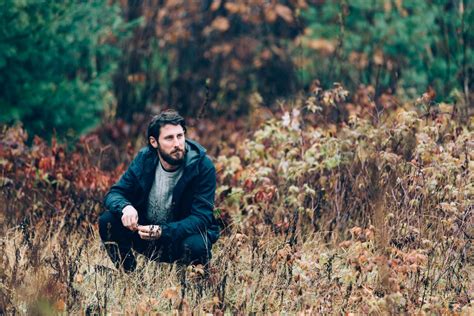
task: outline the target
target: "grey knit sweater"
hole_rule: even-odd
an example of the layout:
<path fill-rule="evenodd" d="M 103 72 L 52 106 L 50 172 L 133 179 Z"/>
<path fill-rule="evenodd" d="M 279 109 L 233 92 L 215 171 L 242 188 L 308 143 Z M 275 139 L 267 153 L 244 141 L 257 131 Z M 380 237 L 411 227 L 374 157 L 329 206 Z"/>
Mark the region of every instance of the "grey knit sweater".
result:
<path fill-rule="evenodd" d="M 155 174 L 155 178 L 149 194 L 147 212 L 147 219 L 152 224 L 164 224 L 173 221 L 173 214 L 171 214 L 171 206 L 174 187 L 182 175 L 183 169 L 182 167 L 175 171 L 171 172 L 165 171 L 160 163 L 158 163 Z"/>

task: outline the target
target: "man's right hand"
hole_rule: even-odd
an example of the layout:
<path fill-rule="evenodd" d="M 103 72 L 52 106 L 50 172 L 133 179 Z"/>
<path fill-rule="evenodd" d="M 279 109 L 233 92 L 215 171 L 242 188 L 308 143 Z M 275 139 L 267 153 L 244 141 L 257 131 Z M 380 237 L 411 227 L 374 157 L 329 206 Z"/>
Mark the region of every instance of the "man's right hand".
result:
<path fill-rule="evenodd" d="M 138 213 L 136 209 L 131 205 L 127 205 L 122 211 L 123 216 L 122 214 L 121 220 L 123 225 L 127 228 L 135 232 L 138 228 Z"/>

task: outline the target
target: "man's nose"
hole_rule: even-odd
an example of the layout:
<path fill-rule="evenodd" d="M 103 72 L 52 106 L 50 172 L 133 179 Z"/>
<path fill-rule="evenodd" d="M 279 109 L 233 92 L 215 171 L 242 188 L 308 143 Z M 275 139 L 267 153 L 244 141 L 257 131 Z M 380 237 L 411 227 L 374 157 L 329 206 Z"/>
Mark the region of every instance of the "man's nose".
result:
<path fill-rule="evenodd" d="M 173 147 L 179 147 L 180 143 L 177 137 L 173 138 Z"/>

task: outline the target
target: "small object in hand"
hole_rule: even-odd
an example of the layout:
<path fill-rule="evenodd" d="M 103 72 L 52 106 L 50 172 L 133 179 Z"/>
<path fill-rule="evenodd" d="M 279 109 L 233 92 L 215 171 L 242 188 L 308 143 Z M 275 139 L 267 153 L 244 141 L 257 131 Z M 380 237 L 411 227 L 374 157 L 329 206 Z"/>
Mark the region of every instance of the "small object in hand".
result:
<path fill-rule="evenodd" d="M 158 225 L 143 225 L 145 226 L 139 225 L 138 228 L 139 234 L 142 239 L 151 240 L 155 239 L 159 239 L 161 236 L 161 227 Z"/>

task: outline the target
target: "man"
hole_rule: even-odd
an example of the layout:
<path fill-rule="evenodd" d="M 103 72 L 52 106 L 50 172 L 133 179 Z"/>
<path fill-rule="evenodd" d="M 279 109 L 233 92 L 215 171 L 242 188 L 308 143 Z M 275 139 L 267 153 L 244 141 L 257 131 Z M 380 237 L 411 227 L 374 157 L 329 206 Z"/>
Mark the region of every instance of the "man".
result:
<path fill-rule="evenodd" d="M 147 132 L 148 146 L 141 149 L 119 181 L 113 185 L 105 197 L 104 203 L 107 210 L 99 217 L 99 232 L 109 255 L 116 266 L 128 272 L 135 270 L 136 262 L 132 249 L 153 260 L 165 262 L 180 262 L 186 264 L 206 264 L 211 256 L 211 248 L 219 236 L 218 226 L 213 215 L 213 211 L 216 183 L 215 169 L 204 148 L 196 142 L 185 139 L 186 130 L 185 121 L 176 111 L 167 110 L 154 117 L 150 123 Z"/>

